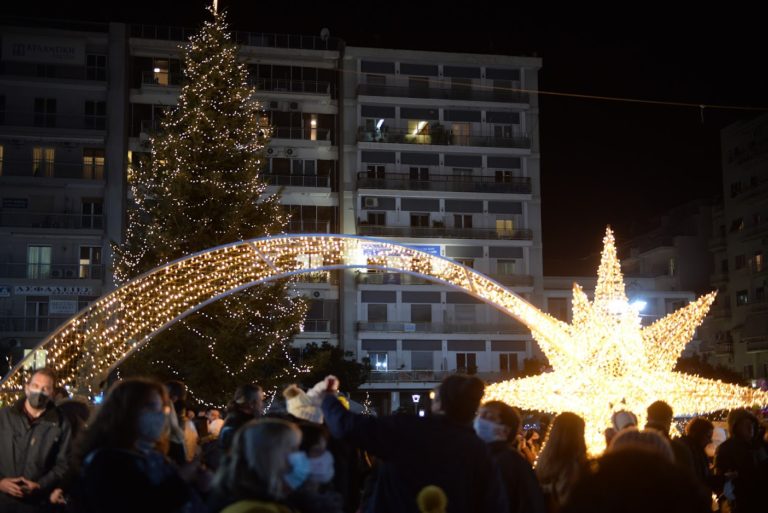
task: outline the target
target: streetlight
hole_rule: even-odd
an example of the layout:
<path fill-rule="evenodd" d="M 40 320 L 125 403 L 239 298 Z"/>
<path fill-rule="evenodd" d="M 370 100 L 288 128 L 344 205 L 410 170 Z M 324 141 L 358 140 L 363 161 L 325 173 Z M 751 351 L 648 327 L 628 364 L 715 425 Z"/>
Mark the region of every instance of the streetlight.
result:
<path fill-rule="evenodd" d="M 421 397 L 420 394 L 413 394 L 412 396 L 412 400 L 414 404 L 414 412 L 417 413 L 417 408 Z"/>

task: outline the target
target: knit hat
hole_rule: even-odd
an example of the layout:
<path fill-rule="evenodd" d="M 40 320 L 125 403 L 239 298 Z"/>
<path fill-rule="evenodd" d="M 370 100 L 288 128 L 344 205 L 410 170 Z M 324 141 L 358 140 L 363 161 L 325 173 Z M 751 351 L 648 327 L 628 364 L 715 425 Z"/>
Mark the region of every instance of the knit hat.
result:
<path fill-rule="evenodd" d="M 617 432 L 631 426 L 637 426 L 638 422 L 637 418 L 632 412 L 624 410 L 616 411 L 612 416 L 611 421 L 614 428 Z"/>
<path fill-rule="evenodd" d="M 323 414 L 320 407 L 323 397 L 322 393 L 326 391 L 328 387 L 328 380 L 331 379 L 338 381 L 334 376 L 327 376 L 324 380 L 320 381 L 305 393 L 299 386 L 294 384 L 289 386 L 284 390 L 283 394 L 286 399 L 286 408 L 288 412 L 296 417 L 312 422 L 320 424 L 323 422 Z"/>

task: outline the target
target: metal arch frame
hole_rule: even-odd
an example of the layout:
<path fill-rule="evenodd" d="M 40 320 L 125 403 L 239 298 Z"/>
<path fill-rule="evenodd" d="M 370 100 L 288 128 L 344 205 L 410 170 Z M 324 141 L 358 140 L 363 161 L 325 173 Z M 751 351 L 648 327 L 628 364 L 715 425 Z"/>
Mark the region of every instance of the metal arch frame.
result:
<path fill-rule="evenodd" d="M 296 241 L 303 239 L 351 240 L 363 244 L 371 245 L 380 250 L 395 249 L 401 252 L 400 257 L 423 257 L 432 262 L 442 262 L 461 269 L 468 282 L 472 285 L 479 279 L 502 290 L 512 300 L 526 306 L 535 307 L 507 288 L 485 275 L 443 256 L 430 254 L 408 246 L 381 239 L 342 234 L 292 234 L 270 236 L 234 242 L 194 253 L 168 263 L 141 274 L 80 311 L 64 323 L 39 343 L 35 347 L 28 355 L 17 363 L 0 381 L 0 398 L 7 394 L 18 395 L 5 388 L 11 379 L 18 376 L 27 362 L 34 357 L 36 351 L 45 348 L 65 330 L 80 321 L 88 319 L 90 313 L 98 310 L 114 298 L 118 298 L 122 289 L 141 282 L 148 277 L 155 276 L 186 262 L 194 262 L 197 258 L 213 254 L 230 248 L 251 246 L 265 263 L 277 272 L 256 280 L 248 282 L 210 297 L 181 312 L 137 341 L 132 342 L 131 347 L 118 358 L 108 367 L 107 372 L 111 371 L 134 352 L 144 346 L 155 336 L 169 327 L 214 302 L 257 285 L 306 273 L 351 269 L 371 269 L 401 273 L 424 278 L 470 295 L 527 325 L 529 320 L 517 315 L 506 307 L 478 293 L 474 287 L 466 288 L 431 274 L 427 274 L 392 266 L 356 263 L 344 263 L 297 269 L 286 272 L 279 272 L 272 261 L 260 251 L 258 244 L 283 239 L 287 241 Z"/>

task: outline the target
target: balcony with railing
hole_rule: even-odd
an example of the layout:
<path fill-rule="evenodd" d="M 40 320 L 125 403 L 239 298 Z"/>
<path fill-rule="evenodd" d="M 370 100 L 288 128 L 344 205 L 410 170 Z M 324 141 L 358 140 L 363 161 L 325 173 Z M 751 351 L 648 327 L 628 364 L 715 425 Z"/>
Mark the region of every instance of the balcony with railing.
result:
<path fill-rule="evenodd" d="M 391 273 L 358 273 L 356 276 L 356 283 L 363 285 L 433 285 L 437 282 L 407 274 Z M 509 286 L 528 287 L 533 286 L 533 276 L 529 275 L 489 274 L 487 275 L 502 285 Z"/>
<path fill-rule="evenodd" d="M 534 277 L 530 275 L 502 274 L 489 274 L 488 276 L 492 279 L 505 286 L 530 287 L 534 285 Z"/>
<path fill-rule="evenodd" d="M 714 343 L 714 350 L 715 354 L 720 355 L 726 355 L 733 354 L 733 342 L 727 341 L 719 341 Z"/>
<path fill-rule="evenodd" d="M 286 228 L 286 233 L 332 233 L 331 228 L 331 221 L 311 221 L 291 220 Z"/>
<path fill-rule="evenodd" d="M 0 226 L 5 227 L 30 228 L 61 229 L 74 229 L 103 230 L 105 222 L 105 215 L 76 214 L 63 212 L 30 212 L 24 211 L 14 212 L 5 210 L 0 212 Z"/>
<path fill-rule="evenodd" d="M 359 284 L 370 285 L 433 285 L 437 282 L 407 274 L 391 273 L 357 273 L 355 282 Z"/>
<path fill-rule="evenodd" d="M 505 194 L 531 194 L 531 177 L 517 177 L 507 178 L 503 181 L 497 181 L 495 177 L 487 176 L 473 176 L 469 177 L 444 174 L 430 174 L 428 180 L 418 180 L 412 179 L 409 173 L 386 173 L 383 178 L 371 176 L 369 172 L 365 171 L 357 173 L 357 185 L 359 189 L 419 190 L 458 192 L 494 193 Z"/>
<path fill-rule="evenodd" d="M 338 285 L 339 279 L 336 272 L 322 271 L 316 271 L 318 272 L 303 273 L 295 275 L 295 280 L 297 283 L 310 284 L 321 284 Z"/>
<path fill-rule="evenodd" d="M 86 164 L 75 162 L 66 162 L 41 160 L 37 161 L 25 159 L 4 160 L 0 161 L 0 176 L 5 177 L 35 177 L 58 178 L 92 180 L 104 180 L 105 167 L 102 156 L 102 163 L 92 163 Z"/>
<path fill-rule="evenodd" d="M 0 65 L 0 76 L 37 78 L 45 80 L 54 79 L 64 81 L 81 81 L 106 82 L 106 66 L 89 66 L 75 65 L 43 64 L 32 62 L 23 62 L 3 61 Z"/>
<path fill-rule="evenodd" d="M 724 305 L 716 303 L 712 307 L 709 315 L 714 319 L 725 319 L 730 318 L 731 314 L 731 307 L 728 305 Z"/>
<path fill-rule="evenodd" d="M 713 236 L 709 239 L 708 244 L 708 249 L 713 252 L 724 250 L 727 246 L 727 240 L 724 234 L 713 234 Z"/>
<path fill-rule="evenodd" d="M 6 333 L 46 333 L 52 331 L 69 319 L 68 316 L 58 316 L 56 317 L 0 317 L 0 332 Z"/>
<path fill-rule="evenodd" d="M 473 87 L 451 87 L 446 81 L 445 85 L 431 84 L 427 86 L 415 87 L 391 85 L 359 84 L 357 88 L 358 96 L 400 97 L 448 100 L 463 100 L 489 102 L 518 103 L 529 103 L 529 97 L 528 93 L 511 89 Z"/>
<path fill-rule="evenodd" d="M 140 125 L 140 132 L 148 134 L 154 134 L 160 130 L 161 126 L 161 119 L 144 119 L 146 120 L 141 120 Z"/>
<path fill-rule="evenodd" d="M 243 31 L 233 31 L 233 39 L 237 44 L 265 48 L 277 48 L 311 50 L 328 51 L 335 51 L 339 49 L 340 39 L 333 37 L 322 37 L 293 34 L 263 33 Z M 129 33 L 131 38 L 154 39 L 176 41 L 186 41 L 192 36 L 199 32 L 198 28 L 179 27 L 137 24 L 131 24 Z"/>
<path fill-rule="evenodd" d="M 58 264 L 36 263 L 12 263 L 0 263 L 0 278 L 13 278 L 31 280 L 66 279 L 103 279 L 104 273 L 104 266 L 100 264 Z"/>
<path fill-rule="evenodd" d="M 106 116 L 91 116 L 48 113 L 38 113 L 30 111 L 5 111 L 0 113 L 0 126 L 57 129 L 95 130 L 102 131 L 106 129 Z"/>
<path fill-rule="evenodd" d="M 335 97 L 335 89 L 332 83 L 327 81 L 315 81 L 282 79 L 273 79 L 255 78 L 251 77 L 248 82 L 258 90 L 268 92 L 286 93 L 312 95 L 319 95 Z"/>
<path fill-rule="evenodd" d="M 739 233 L 741 240 L 745 240 L 753 238 L 762 237 L 768 234 L 768 221 L 764 221 L 761 223 L 759 223 L 746 228 Z"/>
<path fill-rule="evenodd" d="M 499 323 L 476 323 L 472 322 L 464 323 L 406 322 L 402 321 L 380 322 L 371 322 L 361 321 L 357 323 L 358 331 L 377 332 L 414 333 L 472 333 L 495 334 L 525 334 L 530 332 L 523 324 L 513 322 Z"/>
<path fill-rule="evenodd" d="M 367 383 L 440 383 L 447 376 L 461 372 L 466 373 L 465 369 L 451 371 L 415 370 L 406 370 L 374 371 L 370 372 Z M 514 372 L 508 370 L 503 372 L 473 372 L 472 374 L 478 377 L 487 383 L 512 379 L 518 375 Z"/>
<path fill-rule="evenodd" d="M 165 87 L 177 87 L 181 85 L 183 80 L 183 73 L 162 71 L 158 72 L 152 71 L 141 71 L 141 81 L 142 87 L 149 86 L 154 86 L 162 88 Z"/>
<path fill-rule="evenodd" d="M 303 140 L 314 141 L 321 141 L 332 142 L 332 130 L 324 128 L 306 128 L 284 127 L 272 127 L 271 138 L 274 139 Z"/>
<path fill-rule="evenodd" d="M 275 186 L 307 187 L 316 188 L 331 188 L 330 176 L 304 175 L 264 174 L 264 179 L 268 185 Z"/>
<path fill-rule="evenodd" d="M 393 226 L 371 225 L 359 221 L 357 229 L 359 235 L 383 237 L 416 238 L 478 239 L 495 240 L 532 240 L 533 235 L 531 229 L 515 229 L 511 230 L 490 228 L 464 228 L 437 226 L 430 227 L 424 226 Z"/>
<path fill-rule="evenodd" d="M 305 333 L 330 333 L 330 320 L 322 319 L 305 319 L 302 327 L 301 331 Z"/>
<path fill-rule="evenodd" d="M 433 128 L 429 133 L 414 133 L 414 131 L 403 128 L 367 129 L 362 126 L 358 128 L 357 137 L 357 142 L 366 142 L 398 144 L 433 145 L 475 147 L 491 147 L 527 149 L 531 149 L 531 139 L 526 135 L 519 135 L 507 137 L 477 134 L 455 134 L 448 130 L 437 131 Z"/>
<path fill-rule="evenodd" d="M 746 351 L 751 352 L 759 352 L 768 351 L 768 338 L 760 340 L 751 340 L 746 342 Z"/>

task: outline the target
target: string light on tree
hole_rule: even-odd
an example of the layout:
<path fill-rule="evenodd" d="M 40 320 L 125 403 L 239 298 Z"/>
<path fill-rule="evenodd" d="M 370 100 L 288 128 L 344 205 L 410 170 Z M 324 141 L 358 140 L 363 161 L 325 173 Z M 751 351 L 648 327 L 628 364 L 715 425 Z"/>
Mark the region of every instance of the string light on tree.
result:
<path fill-rule="evenodd" d="M 271 133 L 244 64 L 240 62 L 223 14 L 213 4 L 212 17 L 184 48 L 184 79 L 178 104 L 162 118 L 159 131 L 150 139 L 151 156 L 131 164 L 129 178 L 133 208 L 129 208 L 125 243 L 114 247 L 116 281 L 121 284 L 150 269 L 195 252 L 226 243 L 285 232 L 289 217 L 279 204 L 279 195 L 269 194 L 262 172 L 266 159 L 263 151 Z M 288 349 L 293 336 L 300 331 L 308 304 L 286 284 L 275 283 L 267 287 L 256 287 L 212 305 L 158 336 L 158 340 L 124 363 L 123 375 L 152 375 L 162 379 L 176 377 L 197 391 L 199 400 L 218 403 L 226 400 L 240 382 L 256 381 L 269 389 L 289 369 L 292 376 L 308 371 L 294 362 Z M 158 362 L 173 362 L 173 373 L 164 365 L 157 367 Z"/>

